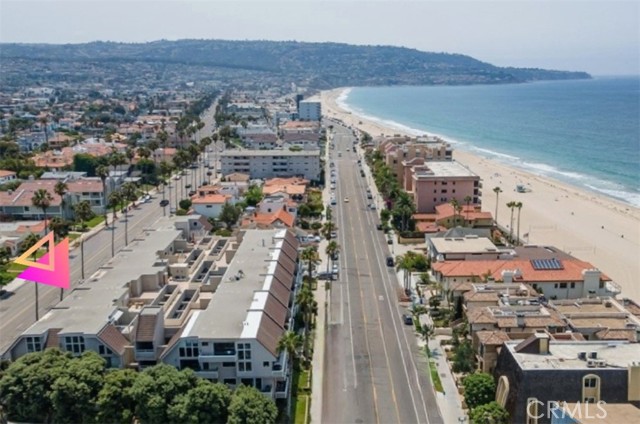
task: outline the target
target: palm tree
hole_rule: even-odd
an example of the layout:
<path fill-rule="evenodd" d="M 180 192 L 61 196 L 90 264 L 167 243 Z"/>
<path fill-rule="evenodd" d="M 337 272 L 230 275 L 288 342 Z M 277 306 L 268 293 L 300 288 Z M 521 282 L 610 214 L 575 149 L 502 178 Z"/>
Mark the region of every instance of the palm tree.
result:
<path fill-rule="evenodd" d="M 127 147 L 125 151 L 125 155 L 129 163 L 129 167 L 131 168 L 132 166 L 132 162 L 135 156 L 135 150 L 130 147 Z"/>
<path fill-rule="evenodd" d="M 107 166 L 102 165 L 97 167 L 96 171 L 96 175 L 101 179 L 103 188 L 102 199 L 103 203 L 104 215 L 105 225 L 108 226 L 107 216 L 108 202 L 106 188 L 106 180 L 109 175 L 109 170 Z"/>
<path fill-rule="evenodd" d="M 512 241 L 513 229 L 513 221 L 514 209 L 516 206 L 516 202 L 512 201 L 511 201 L 506 204 L 510 209 L 511 210 L 510 225 L 509 240 Z"/>
<path fill-rule="evenodd" d="M 54 188 L 54 192 L 61 197 L 61 201 L 62 215 L 63 219 L 66 215 L 66 206 L 65 195 L 68 191 L 68 187 L 66 183 L 62 181 L 58 181 L 55 186 Z"/>
<path fill-rule="evenodd" d="M 38 189 L 34 194 L 31 200 L 33 206 L 37 208 L 41 208 L 43 211 L 45 223 L 45 234 L 49 233 L 48 232 L 47 210 L 50 206 L 53 199 L 52 195 L 45 189 Z"/>
<path fill-rule="evenodd" d="M 21 252 L 24 253 L 32 247 L 39 242 L 40 238 L 37 234 L 33 233 L 29 233 L 24 240 L 21 245 Z M 35 290 L 35 318 L 37 322 L 39 318 L 39 300 L 38 291 L 39 283 L 34 284 Z M 36 261 L 37 257 L 37 251 L 33 253 L 33 261 Z"/>
<path fill-rule="evenodd" d="M 323 226 L 321 231 L 324 238 L 328 241 L 330 241 L 332 237 L 332 232 L 334 232 L 336 228 L 335 223 L 334 225 L 331 221 L 327 221 Z"/>
<path fill-rule="evenodd" d="M 305 284 L 298 293 L 296 297 L 296 303 L 298 307 L 299 312 L 301 313 L 304 324 L 305 330 L 304 336 L 306 341 L 309 334 L 310 327 L 314 317 L 317 312 L 317 302 L 315 301 L 313 292 L 309 286 Z M 306 349 L 306 342 L 305 347 Z"/>
<path fill-rule="evenodd" d="M 126 164 L 126 160 L 124 155 L 121 153 L 113 152 L 110 156 L 108 160 L 110 166 L 113 166 L 114 174 L 117 170 L 118 166 L 125 164 Z M 114 185 L 116 180 L 112 179 L 112 190 L 116 189 Z"/>
<path fill-rule="evenodd" d="M 418 331 L 421 336 L 422 336 L 424 341 L 425 341 L 426 347 L 428 350 L 428 343 L 431 336 L 435 333 L 432 325 L 424 324 L 420 326 Z"/>
<path fill-rule="evenodd" d="M 518 201 L 518 202 L 515 203 L 514 207 L 517 208 L 518 212 L 517 217 L 517 242 L 519 245 L 520 241 L 520 214 L 523 203 Z"/>
<path fill-rule="evenodd" d="M 297 358 L 299 352 L 303 342 L 301 336 L 297 334 L 292 331 L 288 330 L 283 334 L 279 340 L 276 348 L 278 353 L 285 352 L 293 364 Z"/>
<path fill-rule="evenodd" d="M 122 200 L 121 195 L 118 191 L 112 191 L 109 196 L 109 206 L 113 208 L 113 224 L 111 229 L 112 235 L 111 240 L 112 238 L 111 249 L 112 253 L 112 257 L 115 256 L 114 240 L 115 236 L 115 221 L 117 218 L 116 211 L 118 206 Z"/>
<path fill-rule="evenodd" d="M 325 251 L 327 255 L 329 260 L 327 262 L 327 273 L 329 273 L 329 268 L 330 262 L 333 263 L 333 257 L 339 253 L 340 249 L 340 247 L 336 241 L 332 240 L 326 245 Z"/>
<path fill-rule="evenodd" d="M 59 217 L 54 217 L 50 219 L 49 228 L 54 234 L 55 238 L 59 240 L 65 237 L 68 233 L 69 227 L 69 223 L 65 220 Z"/>
<path fill-rule="evenodd" d="M 493 188 L 493 192 L 496 193 L 495 215 L 495 222 L 497 226 L 498 220 L 498 207 L 499 195 L 502 191 L 500 187 L 498 186 L 497 186 Z"/>
<path fill-rule="evenodd" d="M 455 228 L 457 225 L 457 220 L 458 222 L 457 215 L 457 214 L 459 206 L 458 200 L 454 198 L 454 199 L 451 200 L 450 203 L 453 209 L 454 215 L 453 224 L 452 228 Z"/>
<path fill-rule="evenodd" d="M 317 248 L 312 246 L 306 248 L 301 252 L 300 257 L 302 261 L 307 263 L 308 269 L 308 276 L 309 284 L 311 284 L 313 268 L 319 263 Z"/>
<path fill-rule="evenodd" d="M 406 291 L 409 288 L 411 271 L 413 270 L 414 266 L 414 256 L 416 253 L 409 251 L 403 255 L 398 255 L 396 258 L 396 269 L 404 271 L 403 272 L 404 287 Z"/>
<path fill-rule="evenodd" d="M 469 219 L 469 206 L 472 200 L 471 196 L 468 195 L 464 197 L 464 201 L 466 204 L 466 220 L 468 223 Z"/>
<path fill-rule="evenodd" d="M 93 212 L 90 205 L 88 201 L 82 201 L 74 206 L 74 210 L 76 219 L 80 220 L 81 228 L 84 232 L 85 222 L 93 217 Z M 85 278 L 84 255 L 84 236 L 82 233 L 80 237 L 81 257 L 81 274 L 83 279 Z"/>

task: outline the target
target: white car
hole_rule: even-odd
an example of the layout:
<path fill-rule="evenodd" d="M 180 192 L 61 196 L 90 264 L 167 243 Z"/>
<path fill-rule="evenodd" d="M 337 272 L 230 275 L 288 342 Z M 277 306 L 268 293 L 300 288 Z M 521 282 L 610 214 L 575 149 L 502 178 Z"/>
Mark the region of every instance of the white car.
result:
<path fill-rule="evenodd" d="M 347 197 L 345 197 L 344 200 L 345 203 L 348 203 L 349 202 L 349 198 Z"/>

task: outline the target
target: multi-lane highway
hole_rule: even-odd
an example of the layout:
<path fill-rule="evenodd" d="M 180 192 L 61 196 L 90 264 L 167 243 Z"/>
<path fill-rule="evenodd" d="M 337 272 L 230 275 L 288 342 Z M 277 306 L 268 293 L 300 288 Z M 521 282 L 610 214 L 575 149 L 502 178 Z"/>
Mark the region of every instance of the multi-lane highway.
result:
<path fill-rule="evenodd" d="M 372 201 L 366 198 L 366 179 L 360 176 L 356 153 L 352 152 L 354 138 L 351 131 L 339 125 L 334 125 L 334 150 L 330 151 L 337 173 L 335 217 L 338 228 L 338 241 L 341 247 L 339 281 L 333 281 L 329 303 L 325 358 L 322 423 L 443 423 L 428 375 L 428 366 L 423 353 L 419 352 L 411 326 L 404 325 L 401 318 L 403 311 L 398 304 L 398 285 L 394 270 L 386 265 L 385 260 L 389 253 L 383 233 L 376 230 L 377 212 L 367 208 Z"/>

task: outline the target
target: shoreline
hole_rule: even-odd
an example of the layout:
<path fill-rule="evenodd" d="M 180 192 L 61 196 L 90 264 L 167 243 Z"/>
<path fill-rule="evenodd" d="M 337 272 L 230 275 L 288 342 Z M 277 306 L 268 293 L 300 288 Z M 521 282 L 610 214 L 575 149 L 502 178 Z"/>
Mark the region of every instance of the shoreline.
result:
<path fill-rule="evenodd" d="M 504 163 L 498 160 L 481 156 L 465 150 L 456 149 L 454 144 L 453 158 L 480 176 L 483 184 L 481 200 L 483 209 L 495 215 L 496 198 L 493 188 L 499 186 L 502 190 L 499 196 L 498 220 L 502 226 L 509 227 L 510 211 L 505 204 L 510 201 L 519 201 L 523 203 L 520 228 L 521 237 L 528 233 L 528 243 L 554 246 L 594 265 L 620 285 L 622 289 L 621 296 L 640 300 L 640 209 L 602 194 L 584 189 L 547 176 L 538 175 Z M 320 92 L 323 112 L 326 116 L 339 119 L 347 124 L 367 132 L 373 137 L 396 134 L 414 136 L 416 132 L 384 125 L 352 110 L 345 111 L 339 103 L 347 87 Z M 516 184 L 523 184 L 531 191 L 524 193 L 515 192 Z M 427 131 L 420 134 L 432 134 Z"/>

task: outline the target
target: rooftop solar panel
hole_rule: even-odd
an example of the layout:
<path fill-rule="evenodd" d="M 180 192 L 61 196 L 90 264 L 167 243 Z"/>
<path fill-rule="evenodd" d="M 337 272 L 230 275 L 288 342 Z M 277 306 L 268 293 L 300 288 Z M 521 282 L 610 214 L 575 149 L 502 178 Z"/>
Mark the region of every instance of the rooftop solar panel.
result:
<path fill-rule="evenodd" d="M 531 261 L 532 267 L 536 270 L 560 270 L 564 269 L 563 265 L 558 259 L 553 258 L 551 259 L 532 259 Z"/>

